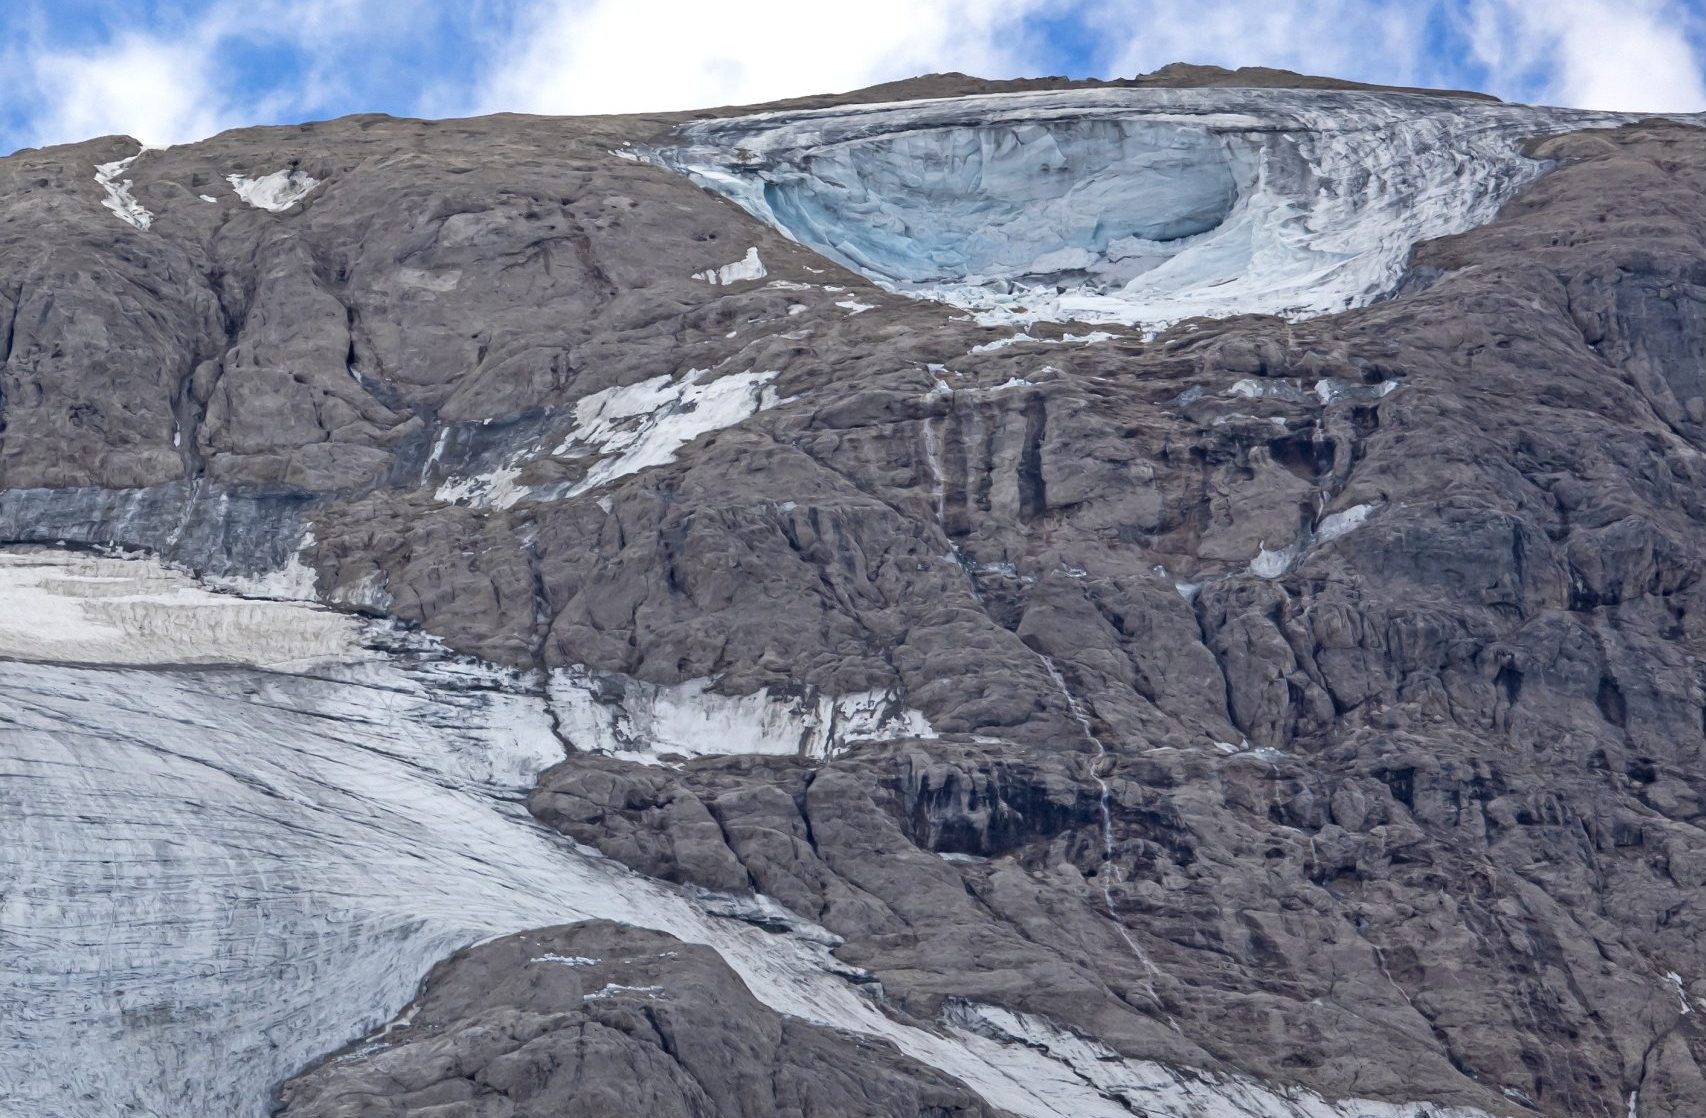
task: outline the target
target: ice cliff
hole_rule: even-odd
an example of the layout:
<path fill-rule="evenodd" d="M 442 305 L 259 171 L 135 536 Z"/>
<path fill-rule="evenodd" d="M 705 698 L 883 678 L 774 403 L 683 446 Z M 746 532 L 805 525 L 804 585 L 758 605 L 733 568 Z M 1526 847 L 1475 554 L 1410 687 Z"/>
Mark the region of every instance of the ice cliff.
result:
<path fill-rule="evenodd" d="M 939 299 L 976 311 L 988 320 L 1121 322 L 1153 330 L 1193 316 L 1269 313 L 1300 317 L 1362 306 L 1394 289 L 1412 244 L 1481 225 L 1545 166 L 1523 154 L 1525 141 L 1554 132 L 1616 123 L 1613 115 L 1428 96 L 1309 90 L 1101 89 L 1004 94 L 719 118 L 685 127 L 679 145 L 660 148 L 651 156 L 720 192 L 784 233 L 898 292 Z"/>

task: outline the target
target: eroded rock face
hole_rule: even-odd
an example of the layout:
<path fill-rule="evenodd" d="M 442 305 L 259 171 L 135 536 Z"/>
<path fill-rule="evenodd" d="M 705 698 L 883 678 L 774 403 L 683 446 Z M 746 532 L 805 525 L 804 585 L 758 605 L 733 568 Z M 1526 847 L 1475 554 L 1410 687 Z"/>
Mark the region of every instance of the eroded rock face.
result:
<path fill-rule="evenodd" d="M 251 577 L 301 563 L 325 602 L 403 620 L 487 660 L 639 694 L 711 694 L 740 712 L 754 695 L 875 696 L 909 717 L 830 756 L 596 757 L 559 716 L 569 754 L 528 801 L 540 822 L 666 882 L 769 897 L 843 938 L 837 957 L 874 973 L 893 1012 L 934 1023 L 970 1001 L 1051 1020 L 1129 1056 L 1350 1096 L 1555 1116 L 1688 1114 L 1706 1093 L 1694 1000 L 1706 966 L 1698 897 L 1706 874 L 1701 522 L 1706 521 L 1706 130 L 1686 122 L 1634 122 L 1529 143 L 1535 177 L 1484 226 L 1414 247 L 1393 296 L 1341 315 L 1200 317 L 1160 334 L 1058 323 L 985 328 L 947 306 L 890 293 L 672 172 L 616 153 L 681 143 L 683 118 L 418 122 L 374 118 L 238 133 L 133 159 L 134 145 L 111 139 L 0 160 L 0 309 L 9 325 L 0 395 L 0 523 L 7 539 L 129 544 L 218 576 Z M 411 1080 L 377 1083 L 359 1060 L 327 1063 L 295 1082 L 289 1104 L 410 1113 L 439 1089 L 467 1113 L 506 1113 L 489 1084 L 536 1042 L 602 1075 L 645 1070 L 666 1109 L 710 1091 L 638 1009 L 548 1010 L 515 940 L 441 971 L 432 1031 L 406 1031 Z M 982 1105 L 888 1053 L 866 1051 L 883 1107 Z M 467 1034 L 475 1079 L 427 1073 L 446 1038 Z M 872 97 L 985 93 L 951 75 Z M 792 1045 L 850 1067 L 842 1042 L 815 1032 Z M 751 1037 L 804 1027 L 752 1013 Z M 696 956 L 693 982 L 736 999 Z M 716 1107 L 782 1102 L 741 1088 Z M 546 1093 L 569 1089 L 547 1069 L 527 1081 Z M 1237 79 L 1178 72 L 1186 86 Z"/>
<path fill-rule="evenodd" d="M 761 1006 L 714 950 L 658 933 L 605 922 L 589 922 L 509 936 L 461 952 L 432 971 L 406 1020 L 312 1068 L 283 1086 L 281 1115 L 291 1118 L 434 1115 L 500 1118 L 530 1114 L 704 1118 L 763 1118 L 780 1114 L 854 1114 L 902 1118 L 995 1118 L 996 1114 L 971 1091 L 880 1043 L 808 1024 Z"/>

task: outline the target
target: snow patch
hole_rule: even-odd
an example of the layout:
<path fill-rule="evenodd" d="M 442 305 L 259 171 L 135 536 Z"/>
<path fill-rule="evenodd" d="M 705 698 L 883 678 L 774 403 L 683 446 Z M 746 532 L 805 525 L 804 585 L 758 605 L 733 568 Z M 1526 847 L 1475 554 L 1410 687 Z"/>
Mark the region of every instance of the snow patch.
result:
<path fill-rule="evenodd" d="M 1023 343 L 1032 343 L 1038 341 L 1027 333 L 1021 332 L 1007 337 L 974 346 L 968 353 L 973 354 L 982 354 L 992 352 L 1015 345 Z"/>
<path fill-rule="evenodd" d="M 696 679 L 666 686 L 576 666 L 552 672 L 549 694 L 564 739 L 578 750 L 608 754 L 644 763 L 656 763 L 660 754 L 691 756 L 750 754 L 830 758 L 858 743 L 904 737 L 935 738 L 935 732 L 920 712 L 902 707 L 895 694 L 877 690 L 832 696 L 809 689 L 803 694 L 757 693 L 733 697 L 715 693 L 713 680 Z"/>
<path fill-rule="evenodd" d="M 1317 381 L 1313 390 L 1316 397 L 1325 406 L 1348 400 L 1371 401 L 1383 398 L 1399 386 L 1396 380 L 1386 380 L 1372 385 L 1340 378 L 1325 378 Z"/>
<path fill-rule="evenodd" d="M 595 1000 L 606 999 L 626 994 L 640 994 L 650 998 L 662 991 L 662 986 L 632 986 L 613 983 L 608 983 L 599 990 L 582 995 L 583 1000 Z"/>
<path fill-rule="evenodd" d="M 106 196 L 102 204 L 111 211 L 121 220 L 140 230 L 147 230 L 154 220 L 153 215 L 138 203 L 131 195 L 132 180 L 118 178 L 131 166 L 141 153 L 137 155 L 96 166 L 95 180 L 104 188 Z"/>
<path fill-rule="evenodd" d="M 1062 344 L 1093 344 L 1113 339 L 1118 335 L 1105 331 L 1094 331 L 1082 334 L 1066 333 L 1057 338 L 1036 338 L 1025 332 L 1020 332 L 1008 337 L 973 347 L 968 353 L 975 354 L 988 353 L 1019 344 L 1057 345 Z"/>
<path fill-rule="evenodd" d="M 565 956 L 553 953 L 548 953 L 535 957 L 529 961 L 535 964 L 543 963 L 556 964 L 572 968 L 584 966 L 596 965 L 601 961 L 590 957 L 570 956 Z"/>
<path fill-rule="evenodd" d="M 750 247 L 742 260 L 694 274 L 693 278 L 702 280 L 715 286 L 725 286 L 733 283 L 760 279 L 767 275 L 767 270 L 762 262 L 757 247 Z"/>
<path fill-rule="evenodd" d="M 1264 579 L 1274 579 L 1282 576 L 1290 570 L 1297 557 L 1298 551 L 1295 547 L 1271 550 L 1263 543 L 1258 554 L 1249 565 L 1249 572 Z"/>
<path fill-rule="evenodd" d="M 276 213 L 284 211 L 301 200 L 321 182 L 299 170 L 278 170 L 255 179 L 236 174 L 226 175 L 227 180 L 240 199 L 253 207 Z"/>
<path fill-rule="evenodd" d="M 1692 1014 L 1693 1010 L 1687 996 L 1685 981 L 1679 973 L 1673 971 L 1668 973 L 1665 977 L 1677 996 L 1679 1003 L 1679 1013 L 1684 1016 Z"/>
<path fill-rule="evenodd" d="M 1047 1054 L 1041 1065 L 1028 1068 L 1027 1088 L 1036 1095 L 1055 1100 L 1056 1113 L 1077 1118 L 1130 1118 L 1134 1113 L 1156 1118 L 1485 1118 L 1484 1111 L 1429 1103 L 1387 1103 L 1357 1098 L 1333 1101 L 1301 1088 L 1274 1089 L 1253 1078 L 1174 1068 L 1156 1062 L 1126 1058 L 1108 1046 L 1061 1028 L 1046 1019 L 985 1004 L 951 1001 L 943 1008 L 944 1025 L 974 1053 L 982 1053 L 997 1066 L 1012 1060 L 1012 1054 L 1021 1049 Z M 1001 1100 L 985 1092 L 985 1097 L 1000 1107 Z"/>
<path fill-rule="evenodd" d="M 530 494 L 529 488 L 515 484 L 521 472 L 521 465 L 507 465 L 483 474 L 447 479 L 440 484 L 433 495 L 439 501 L 485 508 L 508 509 Z"/>
<path fill-rule="evenodd" d="M 784 402 L 770 385 L 777 372 L 745 372 L 706 381 L 709 370 L 692 369 L 678 381 L 665 374 L 634 384 L 606 389 L 581 398 L 575 406 L 573 431 L 553 452 L 557 456 L 581 457 L 596 454 L 604 456 L 565 495 L 572 496 L 645 469 L 673 462 L 677 449 L 702 435 L 732 426 L 755 414 Z"/>
<path fill-rule="evenodd" d="M 1314 538 L 1316 543 L 1324 543 L 1341 537 L 1365 523 L 1371 514 L 1377 510 L 1377 504 L 1363 503 L 1324 517 L 1315 528 Z"/>
<path fill-rule="evenodd" d="M 283 601 L 318 602 L 317 583 L 318 575 L 316 570 L 302 562 L 301 554 L 315 541 L 311 530 L 305 533 L 295 552 L 290 555 L 282 567 L 256 575 L 210 575 L 203 579 L 209 585 L 245 597 Z"/>

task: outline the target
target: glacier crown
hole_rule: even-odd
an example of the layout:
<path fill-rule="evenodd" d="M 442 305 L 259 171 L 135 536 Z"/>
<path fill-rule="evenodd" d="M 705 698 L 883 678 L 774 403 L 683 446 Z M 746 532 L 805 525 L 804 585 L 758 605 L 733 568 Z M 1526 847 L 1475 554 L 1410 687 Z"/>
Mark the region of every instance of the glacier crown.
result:
<path fill-rule="evenodd" d="M 1481 225 L 1545 167 L 1523 153 L 1524 141 L 1541 134 L 1624 123 L 1625 116 L 1412 94 L 1307 90 L 1100 88 L 990 95 L 785 112 L 696 122 L 682 127 L 677 145 L 646 155 L 720 193 L 792 238 L 898 292 L 966 307 L 987 323 L 1062 320 L 1126 323 L 1153 331 L 1191 317 L 1262 313 L 1299 318 L 1365 305 L 1395 288 L 1414 243 Z"/>

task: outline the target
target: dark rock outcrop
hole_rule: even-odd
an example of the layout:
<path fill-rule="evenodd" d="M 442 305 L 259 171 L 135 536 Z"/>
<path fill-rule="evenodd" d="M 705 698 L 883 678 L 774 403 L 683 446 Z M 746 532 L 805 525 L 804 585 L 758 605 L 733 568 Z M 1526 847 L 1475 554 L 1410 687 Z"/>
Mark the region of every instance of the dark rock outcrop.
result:
<path fill-rule="evenodd" d="M 714 950 L 666 935 L 600 921 L 522 933 L 465 950 L 435 968 L 405 1020 L 305 1071 L 283 1087 L 281 1118 L 447 1118 L 508 1118 L 521 1115 L 652 1116 L 659 1118 L 768 1118 L 775 1115 L 857 1114 L 883 1118 L 999 1118 L 974 1093 L 880 1043 L 781 1016 L 757 1002 Z"/>

